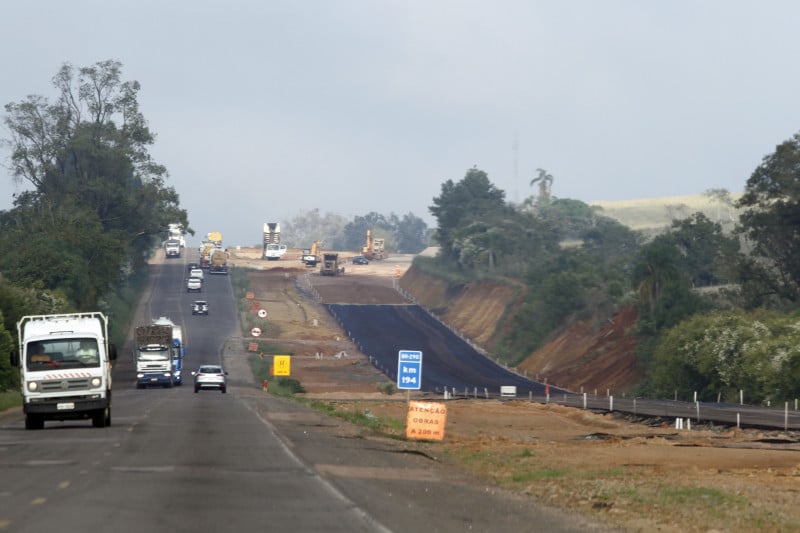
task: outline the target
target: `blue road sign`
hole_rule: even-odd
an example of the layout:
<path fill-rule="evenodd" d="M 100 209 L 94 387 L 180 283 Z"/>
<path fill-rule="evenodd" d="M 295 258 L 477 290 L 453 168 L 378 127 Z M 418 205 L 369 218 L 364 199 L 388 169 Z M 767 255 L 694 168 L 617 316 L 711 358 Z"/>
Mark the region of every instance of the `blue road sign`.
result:
<path fill-rule="evenodd" d="M 401 390 L 419 390 L 421 387 L 422 361 L 422 351 L 400 350 L 398 356 L 397 388 Z"/>

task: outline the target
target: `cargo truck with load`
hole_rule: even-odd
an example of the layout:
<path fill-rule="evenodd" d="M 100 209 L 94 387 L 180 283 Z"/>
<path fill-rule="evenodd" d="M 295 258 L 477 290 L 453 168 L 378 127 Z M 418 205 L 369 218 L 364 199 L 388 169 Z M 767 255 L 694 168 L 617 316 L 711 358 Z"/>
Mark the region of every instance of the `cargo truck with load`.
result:
<path fill-rule="evenodd" d="M 91 419 L 93 427 L 108 427 L 111 422 L 111 395 L 112 387 L 111 364 L 117 357 L 116 347 L 108 341 L 108 318 L 100 312 L 23 316 L 17 324 L 19 345 L 11 354 L 11 365 L 20 368 L 22 401 L 26 429 L 43 429 L 45 420 Z"/>
<path fill-rule="evenodd" d="M 182 327 L 173 323 L 172 320 L 163 316 L 153 320 L 154 325 L 168 326 L 172 328 L 172 346 L 171 350 L 172 356 L 173 378 L 173 383 L 177 386 L 182 385 L 182 374 L 183 362 L 185 355 L 184 339 L 182 333 Z"/>
<path fill-rule="evenodd" d="M 135 356 L 137 377 L 136 388 L 144 388 L 150 385 L 159 385 L 165 387 L 172 387 L 174 383 L 174 369 L 172 357 L 173 335 L 172 326 L 166 325 L 151 324 L 137 327 L 135 331 Z"/>
<path fill-rule="evenodd" d="M 185 248 L 185 236 L 184 229 L 182 224 L 174 223 L 170 223 L 168 227 L 168 240 L 177 240 L 181 248 Z"/>
<path fill-rule="evenodd" d="M 281 244 L 280 227 L 278 223 L 272 222 L 274 223 L 264 223 L 263 228 L 263 251 L 262 258 L 268 260 L 278 260 L 287 252 L 287 247 L 285 244 Z"/>

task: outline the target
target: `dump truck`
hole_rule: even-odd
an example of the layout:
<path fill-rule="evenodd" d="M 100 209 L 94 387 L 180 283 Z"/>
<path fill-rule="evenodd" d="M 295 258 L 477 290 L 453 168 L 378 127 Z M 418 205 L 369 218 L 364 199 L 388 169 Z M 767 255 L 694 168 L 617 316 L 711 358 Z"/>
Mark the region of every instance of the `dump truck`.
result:
<path fill-rule="evenodd" d="M 269 222 L 263 224 L 263 251 L 262 258 L 268 260 L 278 260 L 287 252 L 287 245 L 281 244 L 280 227 L 278 222 Z"/>
<path fill-rule="evenodd" d="M 333 253 L 330 252 L 322 254 L 322 263 L 320 269 L 320 275 L 332 276 L 336 276 L 344 273 L 344 267 L 339 265 L 338 257 L 338 253 Z"/>
<path fill-rule="evenodd" d="M 319 261 L 319 255 L 320 241 L 314 241 L 311 247 L 312 248 L 304 249 L 301 257 L 301 261 L 308 267 L 315 267 Z"/>
<path fill-rule="evenodd" d="M 144 388 L 150 385 L 158 385 L 171 388 L 174 384 L 174 367 L 172 358 L 173 336 L 173 329 L 171 325 L 155 324 L 138 326 L 135 331 L 136 345 L 134 349 L 135 355 L 137 377 L 136 388 Z"/>
<path fill-rule="evenodd" d="M 91 419 L 93 427 L 105 427 L 111 424 L 111 391 L 112 387 L 111 364 L 117 357 L 116 347 L 108 341 L 108 318 L 99 311 L 69 314 L 33 315 L 22 317 L 17 324 L 19 347 L 11 352 L 11 366 L 20 368 L 21 390 L 26 429 L 43 429 L 45 420 Z"/>

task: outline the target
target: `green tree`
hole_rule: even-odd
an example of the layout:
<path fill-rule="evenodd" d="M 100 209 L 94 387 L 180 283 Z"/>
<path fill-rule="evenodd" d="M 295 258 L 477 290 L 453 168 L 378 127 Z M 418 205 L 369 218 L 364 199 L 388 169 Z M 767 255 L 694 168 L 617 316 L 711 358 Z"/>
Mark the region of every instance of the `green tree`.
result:
<path fill-rule="evenodd" d="M 62 289 L 79 309 L 90 308 L 127 273 L 142 266 L 147 255 L 164 233 L 169 223 L 178 222 L 188 228 L 186 212 L 179 207 L 179 198 L 174 189 L 165 185 L 167 170 L 152 160 L 147 149 L 155 140 L 138 106 L 139 82 L 121 80 L 121 63 L 108 60 L 78 70 L 66 63 L 52 80 L 59 94 L 54 104 L 40 96 L 30 96 L 18 103 L 7 104 L 4 121 L 11 135 L 11 169 L 16 180 L 28 182 L 34 189 L 17 196 L 13 209 L 0 217 L 0 241 L 9 253 L 0 258 L 0 266 L 10 279 L 47 289 Z"/>
<path fill-rule="evenodd" d="M 508 210 L 504 200 L 505 192 L 497 188 L 489 181 L 487 173 L 474 167 L 468 170 L 464 178 L 458 184 L 449 179 L 442 185 L 440 196 L 433 198 L 433 204 L 429 209 L 431 213 L 437 220 L 437 227 L 435 233 L 435 237 L 441 248 L 440 252 L 444 258 L 458 262 L 460 251 L 454 246 L 461 230 L 476 221 L 484 221 Z"/>
<path fill-rule="evenodd" d="M 553 176 L 548 173 L 543 169 L 537 167 L 537 176 L 530 181 L 530 186 L 538 185 L 538 195 L 536 201 L 537 207 L 545 206 L 550 203 L 551 191 L 552 185 L 554 180 Z"/>
<path fill-rule="evenodd" d="M 770 400 L 785 400 L 796 396 L 800 390 L 800 385 L 790 377 L 796 377 L 800 363 L 800 329 L 797 317 L 763 309 L 748 313 L 737 311 L 725 311 L 708 314 L 697 314 L 678 324 L 662 337 L 654 353 L 653 361 L 648 371 L 648 384 L 653 395 L 671 398 L 675 390 L 685 399 L 697 390 L 699 399 L 714 402 L 719 397 L 730 402 L 738 399 L 739 391 L 744 391 L 746 402 L 754 403 Z"/>
<path fill-rule="evenodd" d="M 427 247 L 427 234 L 428 228 L 426 223 L 420 218 L 409 212 L 400 218 L 395 215 L 389 216 L 394 228 L 394 244 L 398 253 L 418 253 Z"/>
<path fill-rule="evenodd" d="M 720 224 L 711 221 L 702 213 L 698 212 L 684 220 L 674 220 L 670 232 L 660 238 L 674 246 L 678 253 L 678 267 L 689 276 L 692 287 L 704 287 L 728 282 L 733 271 L 730 265 L 736 260 L 739 248 L 738 241 L 734 238 L 724 235 Z"/>
<path fill-rule="evenodd" d="M 648 336 L 657 336 L 661 330 L 672 326 L 702 308 L 702 300 L 692 292 L 688 275 L 680 269 L 679 263 L 680 259 L 679 253 L 667 238 L 658 237 L 653 241 L 643 246 L 640 250 L 634 263 L 631 280 L 638 296 L 639 317 L 638 326 L 640 334 Z"/>
<path fill-rule="evenodd" d="M 758 261 L 765 279 L 761 283 L 761 290 L 767 289 L 777 297 L 797 303 L 800 294 L 800 216 L 800 134 L 795 134 L 792 138 L 778 145 L 774 153 L 766 156 L 747 181 L 744 194 L 737 203 L 737 207 L 742 208 L 739 231 L 752 245 L 751 257 Z"/>

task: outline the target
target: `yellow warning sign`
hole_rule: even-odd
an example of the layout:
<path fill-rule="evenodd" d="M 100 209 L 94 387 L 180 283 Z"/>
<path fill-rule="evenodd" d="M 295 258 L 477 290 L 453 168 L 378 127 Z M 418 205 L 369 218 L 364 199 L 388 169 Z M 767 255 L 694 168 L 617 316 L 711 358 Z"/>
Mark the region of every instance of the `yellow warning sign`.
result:
<path fill-rule="evenodd" d="M 276 376 L 290 376 L 290 366 L 291 356 L 287 355 L 275 355 L 273 358 L 273 374 Z"/>
<path fill-rule="evenodd" d="M 410 401 L 408 407 L 406 437 L 410 439 L 439 440 L 440 442 L 444 438 L 447 413 L 447 408 L 444 403 L 432 402 Z"/>

